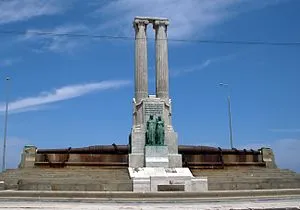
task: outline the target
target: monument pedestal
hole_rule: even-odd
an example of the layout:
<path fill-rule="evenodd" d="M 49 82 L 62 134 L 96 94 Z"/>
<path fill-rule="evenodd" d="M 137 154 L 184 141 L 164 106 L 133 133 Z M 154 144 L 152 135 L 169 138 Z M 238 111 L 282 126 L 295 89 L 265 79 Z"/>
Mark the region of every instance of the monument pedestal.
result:
<path fill-rule="evenodd" d="M 157 167 L 166 167 L 177 168 L 182 167 L 182 156 L 178 152 L 178 135 L 174 130 L 171 124 L 171 100 L 169 100 L 167 104 L 166 101 L 161 99 L 154 96 L 150 96 L 137 103 L 136 103 L 134 99 L 133 109 L 134 107 L 134 125 L 130 134 L 131 138 L 130 143 L 131 150 L 129 156 L 129 167 L 137 168 L 140 167 L 144 167 L 146 163 L 149 163 L 148 166 L 151 167 L 155 166 L 145 159 L 145 153 L 147 149 L 145 148 L 146 140 L 146 123 L 151 114 L 155 117 L 159 116 L 163 116 L 165 124 L 165 140 L 164 144 L 166 148 L 164 151 L 167 149 L 168 153 L 167 152 L 168 165 L 157 165 Z M 155 159 L 148 157 L 154 161 L 165 162 L 165 160 L 159 161 L 159 157 Z M 150 156 L 150 149 L 148 153 Z M 140 124 L 137 123 L 140 122 Z"/>
<path fill-rule="evenodd" d="M 188 168 L 173 168 L 151 167 L 145 167 L 141 168 L 129 168 L 129 173 L 133 183 L 133 192 L 146 192 L 169 191 L 175 191 L 196 192 L 200 192 L 207 191 L 208 189 L 207 181 L 207 177 L 199 177 L 195 178 L 192 174 Z"/>

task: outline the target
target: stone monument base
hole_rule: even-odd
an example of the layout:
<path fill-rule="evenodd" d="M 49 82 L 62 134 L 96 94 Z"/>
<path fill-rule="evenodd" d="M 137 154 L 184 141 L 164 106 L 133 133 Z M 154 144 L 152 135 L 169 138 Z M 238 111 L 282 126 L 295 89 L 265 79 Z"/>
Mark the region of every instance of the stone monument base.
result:
<path fill-rule="evenodd" d="M 167 168 L 169 167 L 168 150 L 168 146 L 160 145 L 162 146 L 145 146 L 145 166 L 148 167 L 160 167 Z"/>
<path fill-rule="evenodd" d="M 207 177 L 197 177 L 196 179 L 188 168 L 173 168 L 151 167 L 145 168 L 128 168 L 130 176 L 132 180 L 133 186 L 133 192 L 146 192 L 169 191 L 175 191 L 196 192 L 202 192 L 208 190 Z"/>

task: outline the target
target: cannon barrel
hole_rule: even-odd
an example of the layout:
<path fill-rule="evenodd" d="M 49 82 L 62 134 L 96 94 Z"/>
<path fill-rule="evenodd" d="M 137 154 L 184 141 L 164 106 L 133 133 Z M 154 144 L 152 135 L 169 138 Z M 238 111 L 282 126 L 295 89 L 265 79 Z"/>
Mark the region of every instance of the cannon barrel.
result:
<path fill-rule="evenodd" d="M 112 144 L 114 145 L 99 145 L 86 147 L 80 148 L 75 148 L 55 149 L 38 149 L 37 152 L 39 154 L 51 153 L 64 154 L 66 153 L 75 154 L 116 154 L 114 153 L 123 154 L 128 154 L 128 145 L 118 145 Z"/>
<path fill-rule="evenodd" d="M 128 154 L 129 152 L 129 145 L 118 145 L 114 144 L 112 145 L 99 145 L 79 148 L 75 148 L 55 149 L 38 149 L 37 152 L 39 154 L 51 153 L 64 154 L 103 154 Z M 235 149 L 223 149 L 215 147 L 203 146 L 182 145 L 178 145 L 178 152 L 181 154 L 204 154 L 202 153 L 209 154 L 217 153 L 230 154 L 258 154 L 261 152 L 258 150 L 245 150 L 247 149 L 240 150 L 233 148 Z"/>

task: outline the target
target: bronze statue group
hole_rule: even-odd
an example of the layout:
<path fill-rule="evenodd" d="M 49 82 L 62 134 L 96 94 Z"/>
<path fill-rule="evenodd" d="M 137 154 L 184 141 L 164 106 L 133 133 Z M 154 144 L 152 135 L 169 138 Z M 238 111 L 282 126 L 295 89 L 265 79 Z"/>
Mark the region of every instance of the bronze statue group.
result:
<path fill-rule="evenodd" d="M 146 145 L 164 145 L 164 134 L 165 136 L 164 129 L 164 123 L 160 115 L 155 120 L 153 116 L 154 115 L 150 115 L 149 119 L 147 122 L 146 141 Z"/>

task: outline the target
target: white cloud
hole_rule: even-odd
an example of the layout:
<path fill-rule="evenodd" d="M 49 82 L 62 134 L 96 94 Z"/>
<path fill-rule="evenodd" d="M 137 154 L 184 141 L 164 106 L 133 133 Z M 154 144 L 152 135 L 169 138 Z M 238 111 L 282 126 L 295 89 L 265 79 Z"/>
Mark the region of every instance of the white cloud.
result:
<path fill-rule="evenodd" d="M 77 34 L 95 34 L 119 36 L 133 36 L 132 23 L 134 16 L 157 16 L 170 18 L 171 24 L 169 28 L 169 38 L 185 39 L 189 39 L 204 35 L 208 30 L 205 30 L 220 23 L 231 17 L 235 16 L 240 13 L 251 9 L 264 7 L 272 3 L 262 3 L 257 1 L 243 0 L 245 1 L 233 0 L 171 0 L 113 0 L 115 1 L 97 2 L 89 3 L 89 8 L 96 8 L 92 15 L 99 19 L 100 25 L 96 26 L 69 24 L 50 29 L 30 29 L 22 40 L 29 40 L 36 41 L 40 45 L 32 51 L 39 52 L 49 51 L 56 52 L 65 52 L 72 53 L 74 49 L 81 47 L 88 43 L 91 39 L 82 39 L 63 36 L 43 35 L 37 35 L 34 33 L 48 32 L 60 34 L 76 33 Z M 57 0 L 42 1 L 34 0 L 28 0 L 36 7 L 41 7 L 43 1 L 43 7 L 48 7 L 42 15 L 48 14 L 47 11 L 51 14 L 65 9 L 65 6 L 58 6 L 61 1 Z M 40 15 L 33 12 L 30 17 L 34 15 Z M 154 33 L 148 34 L 153 37 Z M 275 3 L 283 1 L 284 0 L 280 0 Z M 23 4 L 25 0 L 22 0 Z"/>
<path fill-rule="evenodd" d="M 47 15 L 51 15 L 63 12 L 63 10 L 67 7 L 63 6 L 62 1 L 58 0 L 8 0 L 6 1 L 0 1 L 0 24 L 5 24 L 13 22 L 22 21 L 30 19 L 35 17 Z"/>
<path fill-rule="evenodd" d="M 116 1 L 111 1 L 103 6 L 103 3 L 93 14 L 93 16 L 106 18 L 109 17 L 109 20 L 101 25 L 102 30 L 114 29 L 111 31 L 120 34 L 124 34 L 128 35 L 133 33 L 132 25 L 130 24 L 135 16 L 147 16 L 166 17 L 170 19 L 169 34 L 171 38 L 184 38 L 182 39 L 190 38 L 194 35 L 198 35 L 203 36 L 207 29 L 210 27 L 220 23 L 227 19 L 240 13 L 249 10 L 264 7 L 271 3 L 265 3 L 265 1 L 255 1 L 245 0 L 243 1 L 235 0 L 161 0 L 114 0 Z"/>
<path fill-rule="evenodd" d="M 96 83 L 81 84 L 65 86 L 57 89 L 51 92 L 42 92 L 37 96 L 25 98 L 11 102 L 9 105 L 9 111 L 16 111 L 20 112 L 29 111 L 39 110 L 40 106 L 56 102 L 70 99 L 82 96 L 93 92 L 119 88 L 130 84 L 130 81 L 122 80 L 112 80 L 110 81 L 104 81 Z M 0 112 L 5 112 L 5 103 L 0 103 Z"/>
<path fill-rule="evenodd" d="M 196 65 L 190 66 L 184 68 L 176 69 L 175 70 L 171 69 L 170 74 L 171 76 L 175 77 L 179 76 L 183 74 L 191 73 L 197 71 L 199 71 L 205 69 L 211 65 L 217 63 L 226 61 L 231 60 L 237 56 L 237 53 L 233 54 L 229 54 L 224 56 L 221 56 L 204 60 L 202 63 Z"/>
<path fill-rule="evenodd" d="M 171 76 L 172 76 L 176 77 L 181 75 L 183 74 L 190 73 L 196 71 L 202 70 L 209 66 L 212 62 L 212 60 L 208 59 L 203 62 L 197 65 L 192 66 L 185 68 L 177 70 L 171 70 L 170 72 Z"/>
<path fill-rule="evenodd" d="M 58 53 L 65 52 L 72 53 L 74 49 L 84 45 L 84 44 L 89 40 L 85 39 L 78 40 L 78 36 L 77 38 L 73 38 L 69 36 L 66 36 L 66 34 L 75 33 L 79 34 L 80 33 L 86 33 L 90 30 L 85 25 L 80 24 L 76 25 L 66 25 L 60 26 L 50 30 L 41 30 L 33 29 L 27 30 L 26 35 L 20 39 L 23 41 L 26 40 L 36 42 L 42 46 L 42 49 L 38 49 L 37 52 L 41 53 L 41 52 L 46 50 Z"/>

